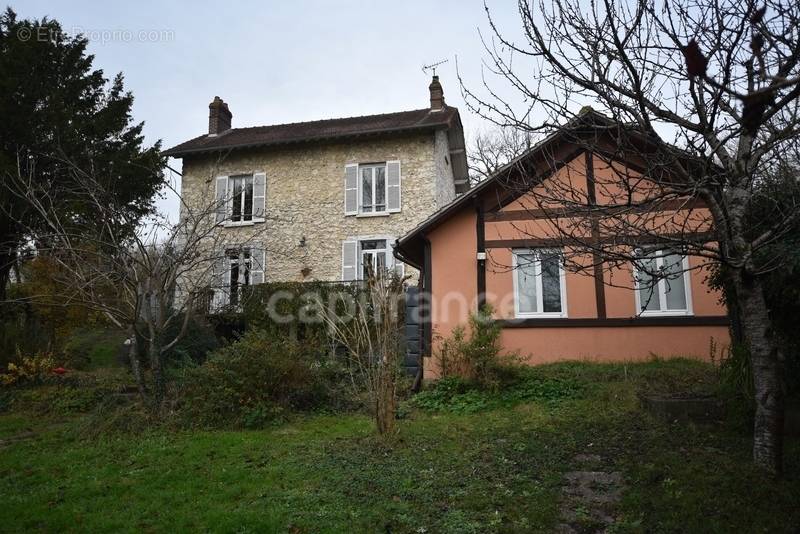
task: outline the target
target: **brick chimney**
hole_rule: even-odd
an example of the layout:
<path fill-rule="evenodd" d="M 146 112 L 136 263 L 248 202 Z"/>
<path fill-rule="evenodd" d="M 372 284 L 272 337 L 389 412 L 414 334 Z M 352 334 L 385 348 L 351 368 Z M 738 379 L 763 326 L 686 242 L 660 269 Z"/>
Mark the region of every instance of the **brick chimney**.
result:
<path fill-rule="evenodd" d="M 437 75 L 433 75 L 432 80 L 429 86 L 430 96 L 430 105 L 431 111 L 439 111 L 444 110 L 445 104 L 442 85 L 440 83 Z"/>
<path fill-rule="evenodd" d="M 214 136 L 223 133 L 231 128 L 232 116 L 227 104 L 219 96 L 215 96 L 213 101 L 209 105 L 209 121 L 208 136 Z"/>

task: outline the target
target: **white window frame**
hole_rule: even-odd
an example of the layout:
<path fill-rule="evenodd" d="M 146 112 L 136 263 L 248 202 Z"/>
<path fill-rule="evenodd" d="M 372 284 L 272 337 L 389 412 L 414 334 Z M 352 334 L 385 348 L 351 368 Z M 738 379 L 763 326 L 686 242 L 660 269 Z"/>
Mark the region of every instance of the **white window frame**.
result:
<path fill-rule="evenodd" d="M 672 310 L 666 309 L 666 298 L 667 282 L 665 278 L 661 277 L 654 288 L 655 293 L 658 296 L 659 310 L 642 310 L 642 306 L 640 290 L 644 288 L 639 285 L 638 269 L 635 263 L 633 266 L 633 275 L 635 290 L 635 298 L 636 312 L 637 316 L 693 316 L 693 309 L 691 283 L 691 279 L 689 271 L 689 258 L 685 255 L 681 255 L 682 277 L 683 277 L 686 305 L 686 309 L 680 310 Z M 678 252 L 670 252 L 665 249 L 651 249 L 641 251 L 650 255 L 654 255 L 657 269 L 661 270 L 663 267 L 664 255 L 679 254 Z"/>
<path fill-rule="evenodd" d="M 564 318 L 568 317 L 567 305 L 567 293 L 565 272 L 563 260 L 558 262 L 559 268 L 559 280 L 561 312 L 543 312 L 543 297 L 540 255 L 545 254 L 562 256 L 561 250 L 551 249 L 513 249 L 512 254 L 513 284 L 514 298 L 514 310 L 515 318 Z M 518 260 L 518 255 L 533 255 L 538 256 L 534 263 L 537 298 L 537 310 L 541 310 L 534 312 L 522 312 L 519 308 L 520 299 L 519 290 L 520 286 L 519 275 L 520 272 Z"/>
<path fill-rule="evenodd" d="M 257 216 L 257 211 L 256 202 L 257 198 L 263 198 L 264 210 L 266 210 L 266 173 L 263 171 L 256 170 L 254 171 L 237 171 L 225 176 L 219 176 L 216 180 L 225 179 L 225 216 L 220 225 L 227 227 L 251 226 L 255 224 L 265 222 L 265 215 Z M 233 221 L 233 179 L 242 178 L 249 179 L 253 189 L 251 213 L 251 220 L 245 220 Z M 264 175 L 264 197 L 256 197 L 255 192 L 256 175 Z M 246 196 L 243 192 L 239 201 L 241 213 L 244 214 Z"/>
<path fill-rule="evenodd" d="M 246 226 L 256 223 L 254 199 L 254 173 L 241 173 L 239 174 L 229 175 L 227 180 L 226 195 L 228 206 L 228 226 Z M 251 213 L 250 220 L 244 220 L 246 201 L 246 185 L 248 181 L 253 189 L 253 194 L 251 194 Z M 239 199 L 233 198 L 233 182 L 238 179 L 242 180 L 244 185 Z M 233 221 L 233 204 L 238 200 L 240 207 L 240 221 Z"/>
<path fill-rule="evenodd" d="M 386 244 L 384 249 L 386 265 L 386 270 L 396 271 L 399 265 L 399 275 L 402 277 L 405 273 L 405 264 L 397 259 L 394 255 L 394 244 L 396 237 L 389 235 L 361 235 L 349 237 L 344 241 L 354 242 L 356 247 L 356 263 L 355 267 L 356 273 L 355 281 L 363 281 L 363 255 L 362 242 L 367 241 L 383 240 Z M 342 253 L 342 269 L 344 272 L 344 256 Z"/>
<path fill-rule="evenodd" d="M 225 248 L 226 263 L 225 261 L 226 271 L 224 277 L 224 288 L 228 295 L 226 306 L 241 306 L 241 288 L 251 286 L 251 275 L 253 263 L 252 248 L 248 246 L 232 247 Z M 241 283 L 237 281 L 237 289 L 239 292 L 235 305 L 232 301 L 233 293 L 231 289 L 232 281 L 232 269 L 235 263 L 238 267 L 245 266 L 245 283 Z M 246 250 L 248 255 L 245 259 L 243 255 Z M 234 251 L 238 254 L 233 258 Z"/>
<path fill-rule="evenodd" d="M 359 239 L 358 244 L 358 265 L 357 265 L 359 280 L 363 280 L 364 272 L 364 254 L 366 253 L 370 255 L 373 266 L 374 268 L 377 263 L 377 258 L 378 254 L 382 253 L 384 257 L 384 268 L 388 270 L 393 266 L 393 262 L 389 255 L 391 252 L 391 247 L 388 239 L 380 238 L 376 238 L 374 239 Z M 383 248 L 379 248 L 367 250 L 362 249 L 362 244 L 368 241 L 383 241 L 384 243 Z"/>
<path fill-rule="evenodd" d="M 358 201 L 358 209 L 357 216 L 361 217 L 388 216 L 390 212 L 388 210 L 388 169 L 387 162 L 372 163 L 359 164 L 357 170 L 358 187 L 357 191 Z M 371 187 L 372 211 L 365 212 L 363 202 L 363 188 L 362 169 L 366 168 L 372 169 Z M 375 171 L 376 168 L 384 168 L 384 207 L 382 211 L 375 211 L 376 186 Z"/>

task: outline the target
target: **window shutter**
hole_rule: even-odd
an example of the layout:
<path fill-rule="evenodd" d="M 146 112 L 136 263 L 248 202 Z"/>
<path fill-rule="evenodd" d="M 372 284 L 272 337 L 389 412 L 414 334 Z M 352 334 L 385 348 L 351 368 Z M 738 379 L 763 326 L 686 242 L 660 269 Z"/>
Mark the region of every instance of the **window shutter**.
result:
<path fill-rule="evenodd" d="M 400 161 L 387 161 L 387 212 L 401 212 L 401 178 Z"/>
<path fill-rule="evenodd" d="M 253 213 L 254 219 L 263 221 L 265 217 L 266 203 L 266 173 L 255 173 L 253 181 Z"/>
<path fill-rule="evenodd" d="M 398 260 L 394 255 L 394 248 L 397 241 L 393 238 L 387 238 L 387 242 L 390 246 L 386 253 L 390 256 L 387 260 L 387 266 L 391 267 L 396 275 L 402 278 L 404 274 L 404 263 Z"/>
<path fill-rule="evenodd" d="M 223 271 L 222 281 L 223 283 L 223 289 L 227 292 L 229 288 L 231 283 L 231 262 L 227 255 L 222 259 Z"/>
<path fill-rule="evenodd" d="M 252 285 L 261 284 L 265 281 L 264 280 L 265 252 L 263 248 L 255 246 L 257 247 L 251 247 L 251 261 L 250 280 Z"/>
<path fill-rule="evenodd" d="M 345 240 L 342 244 L 342 281 L 351 281 L 357 279 L 358 261 L 358 242 L 354 240 Z"/>
<path fill-rule="evenodd" d="M 216 223 L 222 223 L 226 218 L 227 204 L 226 200 L 228 176 L 220 176 L 216 178 Z"/>
<path fill-rule="evenodd" d="M 344 201 L 344 211 L 345 215 L 356 215 L 358 212 L 358 164 L 347 164 L 345 168 Z"/>
<path fill-rule="evenodd" d="M 213 267 L 212 280 L 211 284 L 213 292 L 212 311 L 217 311 L 223 308 L 226 302 L 224 285 L 225 275 L 225 270 L 227 262 L 223 252 L 221 252 L 222 255 L 214 260 Z"/>

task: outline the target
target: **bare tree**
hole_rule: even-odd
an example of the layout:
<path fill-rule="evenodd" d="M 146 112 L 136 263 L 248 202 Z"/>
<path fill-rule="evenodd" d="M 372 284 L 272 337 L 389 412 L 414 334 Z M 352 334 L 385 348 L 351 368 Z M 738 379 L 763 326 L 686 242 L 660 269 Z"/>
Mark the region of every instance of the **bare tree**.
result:
<path fill-rule="evenodd" d="M 468 153 L 469 175 L 470 181 L 473 186 L 488 178 L 523 154 L 530 150 L 534 143 L 534 135 L 525 130 L 507 127 L 498 127 L 477 132 L 472 140 L 472 146 Z"/>
<path fill-rule="evenodd" d="M 601 264 L 633 262 L 653 280 L 671 276 L 642 255 L 641 245 L 649 240 L 725 268 L 735 289 L 736 303 L 752 361 L 756 393 L 753 457 L 757 465 L 771 472 L 781 471 L 784 401 L 782 363 L 764 296 L 763 276 L 782 265 L 781 247 L 772 246 L 793 226 L 799 211 L 775 207 L 774 216 L 748 226 L 748 208 L 759 194 L 758 183 L 779 162 L 795 156 L 800 118 L 800 5 L 795 2 L 738 0 L 606 1 L 588 4 L 576 0 L 518 1 L 521 29 L 518 34 L 499 28 L 487 6 L 491 36 L 484 39 L 489 69 L 483 89 L 461 86 L 469 107 L 498 126 L 533 133 L 567 132 L 592 155 L 619 171 L 618 161 L 638 163 L 638 171 L 609 172 L 607 183 L 595 183 L 604 203 L 588 196 L 585 189 L 563 183 L 531 189 L 531 179 L 510 180 L 509 187 L 530 190 L 531 208 L 548 215 L 553 231 L 585 258 L 575 268 L 591 269 Z M 568 122 L 585 103 L 599 108 L 610 120 L 586 111 Z M 541 126 L 531 124 L 534 116 L 545 120 Z M 497 85 L 511 86 L 505 94 Z M 523 178 L 531 169 L 520 169 Z"/>
<path fill-rule="evenodd" d="M 190 206 L 182 200 L 180 222 L 173 224 L 164 215 L 154 215 L 139 225 L 131 225 L 126 207 L 117 205 L 97 177 L 64 159 L 62 163 L 74 176 L 73 197 L 91 208 L 90 212 L 99 217 L 83 220 L 73 217 L 65 219 L 49 192 L 37 188 L 32 169 L 7 178 L 6 182 L 17 201 L 26 203 L 38 216 L 40 225 L 31 230 L 37 254 L 45 255 L 56 263 L 59 275 L 57 301 L 48 296 L 43 305 L 81 305 L 101 313 L 112 324 L 128 333 L 130 364 L 142 399 L 158 411 L 166 393 L 165 358 L 184 336 L 191 321 L 199 313 L 207 313 L 211 304 L 211 292 L 220 290 L 218 263 L 227 255 L 217 215 L 219 206 L 216 199 Z M 246 240 L 236 244 L 241 248 L 251 247 L 259 234 L 251 231 Z M 143 340 L 145 347 L 139 347 L 137 340 Z M 144 362 L 141 353 L 147 354 Z"/>
<path fill-rule="evenodd" d="M 333 302 L 316 302 L 322 320 L 328 327 L 332 342 L 345 348 L 351 368 L 358 376 L 358 382 L 365 384 L 375 419 L 378 432 L 382 435 L 393 435 L 396 430 L 395 418 L 397 405 L 397 382 L 404 353 L 403 315 L 404 305 L 403 279 L 391 272 L 370 274 L 365 282 L 365 291 L 351 302 L 351 293 L 341 291 Z M 341 313 L 347 309 L 350 313 Z"/>

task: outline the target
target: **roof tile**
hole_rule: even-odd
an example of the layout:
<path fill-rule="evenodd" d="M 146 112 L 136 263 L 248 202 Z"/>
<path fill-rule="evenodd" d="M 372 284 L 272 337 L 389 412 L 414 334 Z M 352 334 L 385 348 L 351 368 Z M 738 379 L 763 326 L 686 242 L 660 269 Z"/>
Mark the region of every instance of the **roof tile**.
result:
<path fill-rule="evenodd" d="M 326 140 L 345 137 L 394 133 L 424 129 L 434 129 L 448 127 L 458 115 L 458 109 L 449 106 L 441 111 L 432 111 L 428 108 L 394 113 L 322 120 L 275 125 L 244 128 L 233 128 L 217 136 L 202 135 L 166 150 L 163 154 L 174 157 L 182 157 L 195 153 L 210 152 L 240 148 Z"/>

